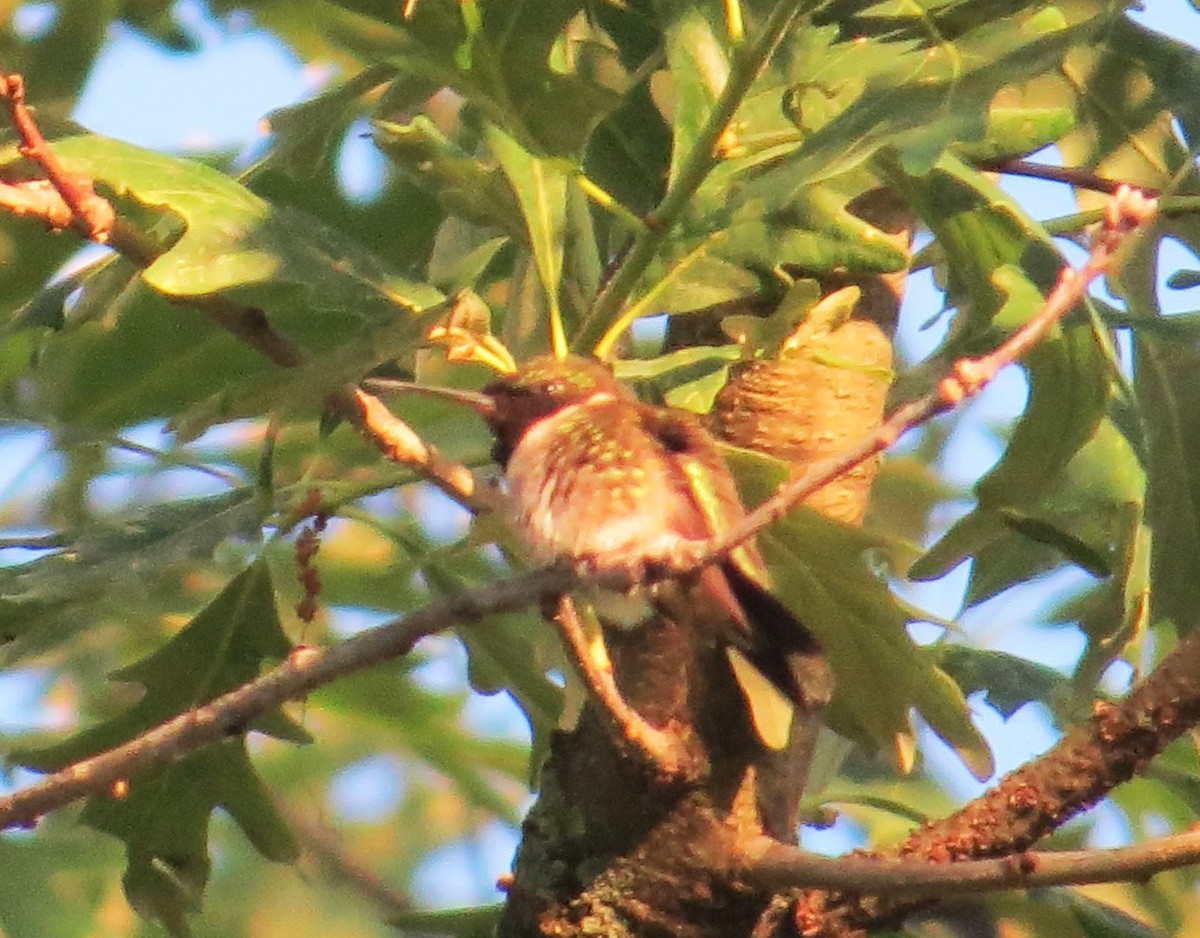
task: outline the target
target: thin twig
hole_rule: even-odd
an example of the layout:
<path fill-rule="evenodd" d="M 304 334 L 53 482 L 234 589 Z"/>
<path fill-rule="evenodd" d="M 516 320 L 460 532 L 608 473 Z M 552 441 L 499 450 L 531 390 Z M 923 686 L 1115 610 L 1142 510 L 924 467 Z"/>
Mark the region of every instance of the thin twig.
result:
<path fill-rule="evenodd" d="M 0 95 L 7 103 L 11 121 L 21 140 L 20 153 L 41 167 L 54 191 L 60 196 L 67 213 L 66 223 L 50 222 L 57 227 L 75 226 L 89 238 L 99 243 L 107 242 L 115 220 L 115 213 L 110 203 L 96 193 L 90 180 L 68 174 L 50 148 L 29 111 L 25 101 L 24 78 L 19 74 L 0 75 Z M 61 217 L 60 211 L 48 211 L 43 217 Z"/>
<path fill-rule="evenodd" d="M 564 595 L 559 601 L 556 621 L 562 639 L 588 691 L 611 726 L 616 737 L 628 743 L 644 757 L 644 761 L 665 781 L 677 781 L 697 778 L 703 770 L 699 755 L 688 746 L 686 739 L 673 731 L 659 729 L 649 724 L 624 698 L 614 679 L 611 664 L 606 658 L 597 658 L 603 651 L 603 644 L 596 650 L 590 646 L 572 600 Z"/>
<path fill-rule="evenodd" d="M 43 814 L 86 796 L 106 791 L 122 781 L 137 784 L 135 776 L 226 737 L 243 733 L 262 715 L 339 677 L 408 653 L 419 639 L 459 623 L 475 621 L 487 615 L 524 608 L 541 597 L 556 596 L 577 586 L 578 576 L 570 570 L 555 566 L 485 586 L 431 604 L 328 648 L 296 648 L 284 663 L 257 679 L 167 721 L 124 744 L 50 774 L 41 781 L 0 800 L 0 828 L 33 826 Z"/>
<path fill-rule="evenodd" d="M 500 506 L 499 491 L 481 482 L 468 467 L 446 457 L 434 446 L 426 442 L 406 423 L 395 415 L 375 396 L 357 388 L 342 395 L 333 396 L 332 402 L 389 460 L 412 468 L 462 505 L 474 512 L 494 510 Z"/>
<path fill-rule="evenodd" d="M 387 915 L 399 915 L 413 911 L 413 903 L 408 895 L 385 881 L 373 870 L 347 852 L 335 829 L 327 823 L 312 819 L 309 814 L 284 805 L 279 805 L 286 817 L 288 825 L 299 840 L 302 848 L 312 855 L 331 879 L 343 884 L 374 903 Z"/>
<path fill-rule="evenodd" d="M 0 208 L 10 214 L 17 216 L 32 216 L 44 220 L 52 229 L 59 230 L 67 228 L 73 223 L 75 216 L 58 191 L 46 179 L 12 183 L 0 182 Z"/>
<path fill-rule="evenodd" d="M 1040 179 L 1067 184 L 1077 188 L 1100 192 L 1114 195 L 1126 183 L 1101 176 L 1093 171 L 1079 167 L 1062 167 L 1043 164 L 1021 159 L 982 160 L 973 164 L 978 168 L 985 171 Z M 1140 186 L 1139 188 L 1147 197 L 1157 197 L 1160 191 L 1148 187 Z"/>

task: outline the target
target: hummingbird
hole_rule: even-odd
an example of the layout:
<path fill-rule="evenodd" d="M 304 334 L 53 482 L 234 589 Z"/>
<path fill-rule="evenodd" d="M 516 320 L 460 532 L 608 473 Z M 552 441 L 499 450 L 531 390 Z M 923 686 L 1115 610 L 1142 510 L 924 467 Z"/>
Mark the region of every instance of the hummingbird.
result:
<path fill-rule="evenodd" d="M 566 558 L 595 571 L 648 567 L 665 562 L 727 530 L 746 514 L 736 486 L 714 440 L 696 416 L 687 411 L 643 403 L 600 362 L 575 355 L 559 359 L 545 355 L 486 386 L 482 392 L 494 405 L 484 416 L 495 434 L 494 456 L 504 470 L 516 529 L 543 560 Z M 768 570 L 756 545 L 748 541 L 719 561 L 701 568 L 683 600 L 712 611 L 718 638 L 747 701 L 757 731 L 768 748 L 781 749 L 787 742 L 793 708 L 812 710 L 826 703 L 831 688 L 828 668 L 816 639 L 771 592 Z M 651 589 L 651 601 L 666 606 L 680 592 L 670 582 Z"/>
<path fill-rule="evenodd" d="M 540 356 L 483 387 L 480 398 L 454 391 L 454 398 L 473 407 L 489 425 L 495 437 L 493 456 L 504 471 L 514 528 L 542 562 L 565 559 L 594 572 L 660 567 L 726 531 L 747 513 L 715 441 L 694 413 L 644 403 L 600 361 L 578 356 Z M 772 592 L 767 567 L 754 541 L 746 541 L 719 560 L 702 567 L 685 583 L 661 582 L 648 589 L 650 603 L 669 616 L 688 603 L 689 618 L 713 629 L 745 698 L 759 739 L 770 749 L 783 749 L 789 739 L 793 711 L 812 712 L 827 703 L 832 688 L 828 666 L 816 639 Z M 646 612 L 644 601 L 624 606 Z"/>

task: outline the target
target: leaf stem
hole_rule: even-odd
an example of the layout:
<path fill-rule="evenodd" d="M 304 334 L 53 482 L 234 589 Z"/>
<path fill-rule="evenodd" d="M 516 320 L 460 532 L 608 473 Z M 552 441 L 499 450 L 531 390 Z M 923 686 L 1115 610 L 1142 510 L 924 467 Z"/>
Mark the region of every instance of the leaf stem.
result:
<path fill-rule="evenodd" d="M 647 228 L 636 240 L 617 272 L 598 296 L 590 312 L 581 325 L 574 347 L 587 349 L 593 347 L 608 330 L 661 246 L 682 215 L 693 195 L 719 161 L 717 143 L 758 74 L 788 30 L 807 5 L 807 0 L 787 0 L 776 6 L 769 16 L 759 36 L 750 46 L 733 49 L 731 73 L 691 151 L 681 164 L 680 172 L 656 209 L 646 218 Z"/>
<path fill-rule="evenodd" d="M 716 241 L 720 240 L 725 232 L 716 232 L 705 239 L 672 266 L 673 267 L 636 302 L 626 308 L 607 330 L 594 347 L 593 353 L 597 358 L 604 359 L 608 358 L 620 336 L 638 319 L 653 313 L 653 306 L 667 289 L 697 261 L 706 255 Z"/>

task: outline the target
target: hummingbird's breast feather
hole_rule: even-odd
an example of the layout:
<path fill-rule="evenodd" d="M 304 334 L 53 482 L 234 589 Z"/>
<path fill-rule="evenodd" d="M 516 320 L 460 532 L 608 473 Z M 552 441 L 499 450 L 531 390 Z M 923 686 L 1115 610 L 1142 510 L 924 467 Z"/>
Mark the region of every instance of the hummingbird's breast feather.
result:
<path fill-rule="evenodd" d="M 675 473 L 648 449 L 649 442 L 622 412 L 593 403 L 581 403 L 565 407 L 531 425 L 513 452 L 506 473 L 516 524 L 542 559 L 568 558 L 592 562 L 602 569 L 669 557 L 685 542 L 706 537 L 706 532 L 680 524 Z"/>

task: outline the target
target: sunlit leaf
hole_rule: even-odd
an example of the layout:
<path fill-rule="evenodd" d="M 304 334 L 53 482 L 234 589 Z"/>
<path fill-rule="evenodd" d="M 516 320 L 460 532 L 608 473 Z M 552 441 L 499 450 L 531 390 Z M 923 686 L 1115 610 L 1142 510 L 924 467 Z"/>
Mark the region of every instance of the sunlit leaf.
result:
<path fill-rule="evenodd" d="M 174 935 L 186 935 L 186 913 L 197 906 L 209 874 L 208 827 L 211 811 L 220 806 L 234 818 L 255 847 L 271 860 L 291 861 L 297 853 L 292 837 L 251 765 L 243 736 L 220 742 L 147 774 L 129 779 L 127 791 L 92 796 L 82 816 L 87 823 L 124 841 L 128 864 L 124 880 L 131 905 L 163 923 Z M 120 671 L 115 677 L 144 686 L 145 695 L 124 713 L 53 746 L 15 754 L 23 765 L 48 772 L 125 742 L 169 718 L 207 701 L 257 676 L 264 664 L 282 659 L 291 648 L 278 622 L 267 566 L 260 562 L 238 575 L 190 624 L 151 656 Z M 257 720 L 251 727 L 298 741 L 308 737 L 279 712 Z"/>
<path fill-rule="evenodd" d="M 991 773 L 991 751 L 972 723 L 963 693 L 950 677 L 938 667 L 930 650 L 917 648 L 905 629 L 905 615 L 885 584 L 867 567 L 864 557 L 874 544 L 870 537 L 801 509 L 765 531 L 758 540 L 771 568 L 787 573 L 776 577 L 775 587 L 780 597 L 815 634 L 829 656 L 835 679 L 835 697 L 829 718 L 834 725 L 858 738 L 889 746 L 897 735 L 908 731 L 908 709 L 915 707 L 938 733 L 954 747 L 974 773 L 984 778 Z M 752 504 L 773 493 L 782 473 L 772 460 L 737 450 L 727 449 L 741 486 Z"/>

